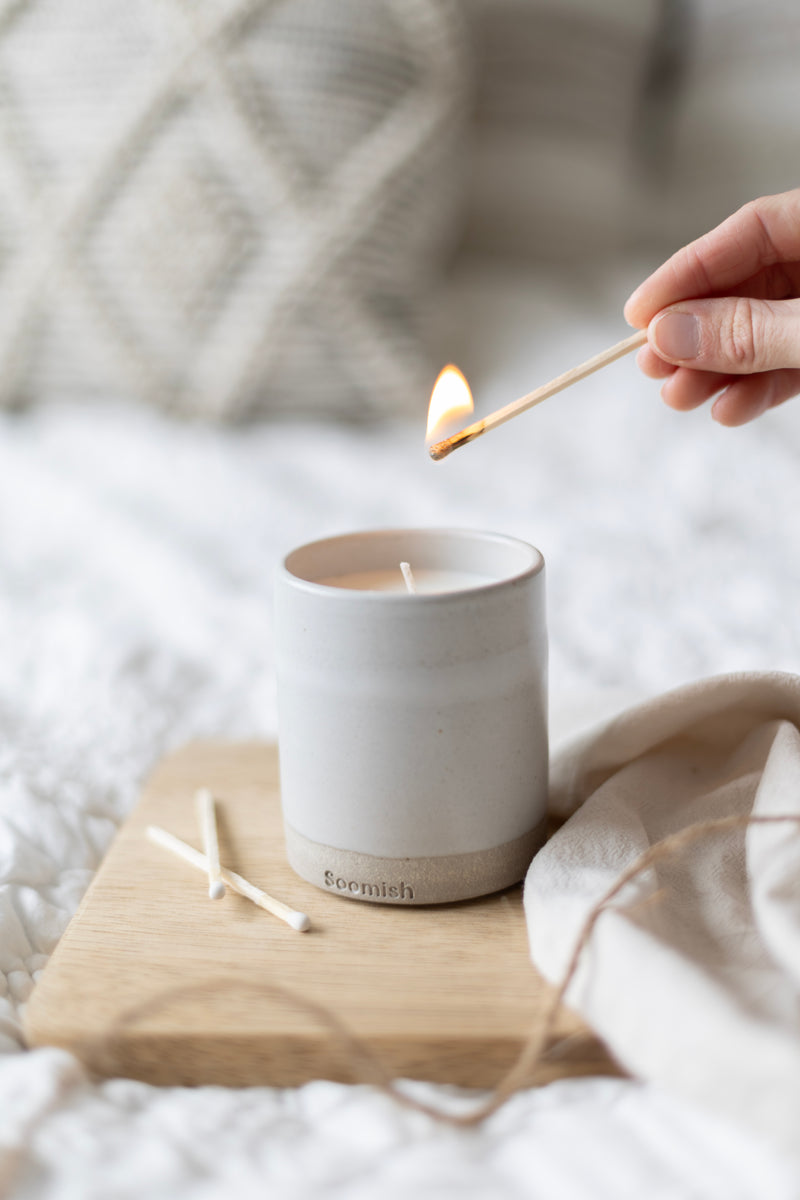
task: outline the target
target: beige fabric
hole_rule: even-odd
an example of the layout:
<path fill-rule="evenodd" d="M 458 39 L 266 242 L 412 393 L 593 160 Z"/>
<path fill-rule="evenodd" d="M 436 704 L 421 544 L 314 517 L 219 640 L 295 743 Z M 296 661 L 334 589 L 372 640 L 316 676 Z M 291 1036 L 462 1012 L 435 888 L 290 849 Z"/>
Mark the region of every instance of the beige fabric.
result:
<path fill-rule="evenodd" d="M 628 1070 L 739 1121 L 786 1151 L 800 1153 L 800 825 L 785 822 L 701 837 L 686 850 L 662 860 L 626 888 L 599 921 L 568 996 Z M 551 980 L 561 977 L 587 914 L 625 868 L 653 843 L 691 824 L 731 814 L 800 814 L 800 677 L 779 673 L 721 676 L 677 690 L 629 710 L 580 738 L 554 757 L 551 801 L 554 812 L 570 818 L 533 861 L 526 881 L 525 902 L 533 960 Z"/>

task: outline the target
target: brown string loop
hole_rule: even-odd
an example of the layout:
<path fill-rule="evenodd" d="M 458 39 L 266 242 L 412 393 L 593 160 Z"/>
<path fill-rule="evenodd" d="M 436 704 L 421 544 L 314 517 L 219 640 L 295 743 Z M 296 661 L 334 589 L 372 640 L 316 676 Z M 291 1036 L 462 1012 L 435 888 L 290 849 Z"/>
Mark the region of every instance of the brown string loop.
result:
<path fill-rule="evenodd" d="M 477 1126 L 500 1109 L 515 1092 L 530 1084 L 536 1070 L 546 1059 L 559 1056 L 585 1034 L 577 1034 L 551 1043 L 558 1013 L 600 916 L 608 909 L 627 884 L 658 862 L 705 836 L 758 824 L 794 823 L 800 826 L 800 815 L 779 814 L 759 816 L 729 816 L 696 823 L 658 841 L 637 857 L 590 910 L 576 940 L 565 973 L 552 994 L 548 1007 L 522 1046 L 516 1060 L 488 1095 L 467 1112 L 453 1114 L 409 1095 L 389 1073 L 378 1054 L 326 1006 L 275 981 L 256 983 L 226 979 L 167 989 L 146 1002 L 128 1010 L 100 1037 L 85 1040 L 81 1054 L 98 1075 L 114 1075 L 113 1041 L 124 1030 L 169 1005 L 190 996 L 227 993 L 235 988 L 267 998 L 286 1000 L 330 1031 L 359 1083 L 373 1085 L 402 1106 L 455 1127 Z"/>

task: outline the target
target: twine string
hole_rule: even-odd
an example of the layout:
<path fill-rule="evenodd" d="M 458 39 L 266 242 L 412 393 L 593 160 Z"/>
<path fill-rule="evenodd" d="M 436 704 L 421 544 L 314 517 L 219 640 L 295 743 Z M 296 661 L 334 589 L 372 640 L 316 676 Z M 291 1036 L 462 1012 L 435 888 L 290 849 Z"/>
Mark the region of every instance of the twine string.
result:
<path fill-rule="evenodd" d="M 275 980 L 258 982 L 225 978 L 163 990 L 149 1000 L 126 1010 L 103 1034 L 83 1041 L 80 1056 L 90 1063 L 95 1074 L 109 1076 L 115 1072 L 114 1044 L 121 1033 L 179 1000 L 203 995 L 230 993 L 232 989 L 266 998 L 285 1000 L 330 1032 L 346 1061 L 355 1082 L 372 1085 L 404 1107 L 451 1126 L 463 1128 L 477 1126 L 498 1111 L 516 1091 L 533 1082 L 537 1070 L 548 1059 L 556 1057 L 588 1035 L 582 1032 L 552 1041 L 558 1015 L 600 917 L 611 907 L 626 886 L 655 864 L 685 849 L 699 839 L 758 824 L 800 823 L 800 814 L 778 814 L 770 815 L 733 815 L 695 823 L 658 841 L 639 855 L 620 875 L 589 911 L 576 939 L 563 976 L 551 995 L 543 1016 L 534 1025 L 514 1061 L 486 1098 L 466 1112 L 452 1113 L 407 1093 L 397 1084 L 378 1053 L 326 1005 Z M 626 907 L 626 911 L 661 900 L 663 893 L 659 892 L 636 905 Z"/>

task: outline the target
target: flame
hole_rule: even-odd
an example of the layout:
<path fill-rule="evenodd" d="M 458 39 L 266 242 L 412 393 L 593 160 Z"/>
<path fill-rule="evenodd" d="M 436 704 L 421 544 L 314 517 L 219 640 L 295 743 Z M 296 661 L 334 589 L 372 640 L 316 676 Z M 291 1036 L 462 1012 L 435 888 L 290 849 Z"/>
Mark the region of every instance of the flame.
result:
<path fill-rule="evenodd" d="M 456 366 L 449 364 L 440 372 L 433 389 L 429 406 L 426 441 L 432 442 L 446 435 L 447 426 L 455 426 L 450 432 L 457 432 L 466 418 L 472 414 L 474 409 L 472 394 L 466 379 L 462 373 Z"/>

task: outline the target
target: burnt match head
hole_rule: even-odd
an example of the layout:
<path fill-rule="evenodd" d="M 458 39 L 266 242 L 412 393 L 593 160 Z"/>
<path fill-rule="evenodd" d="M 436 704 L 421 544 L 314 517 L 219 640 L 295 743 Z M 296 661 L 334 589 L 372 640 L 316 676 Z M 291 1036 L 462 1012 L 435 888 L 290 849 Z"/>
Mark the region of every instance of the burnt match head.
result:
<path fill-rule="evenodd" d="M 429 448 L 429 454 L 432 459 L 438 461 L 448 456 L 451 452 L 472 441 L 484 432 L 485 425 L 482 420 L 469 426 L 465 429 L 440 442 L 432 444 Z"/>

